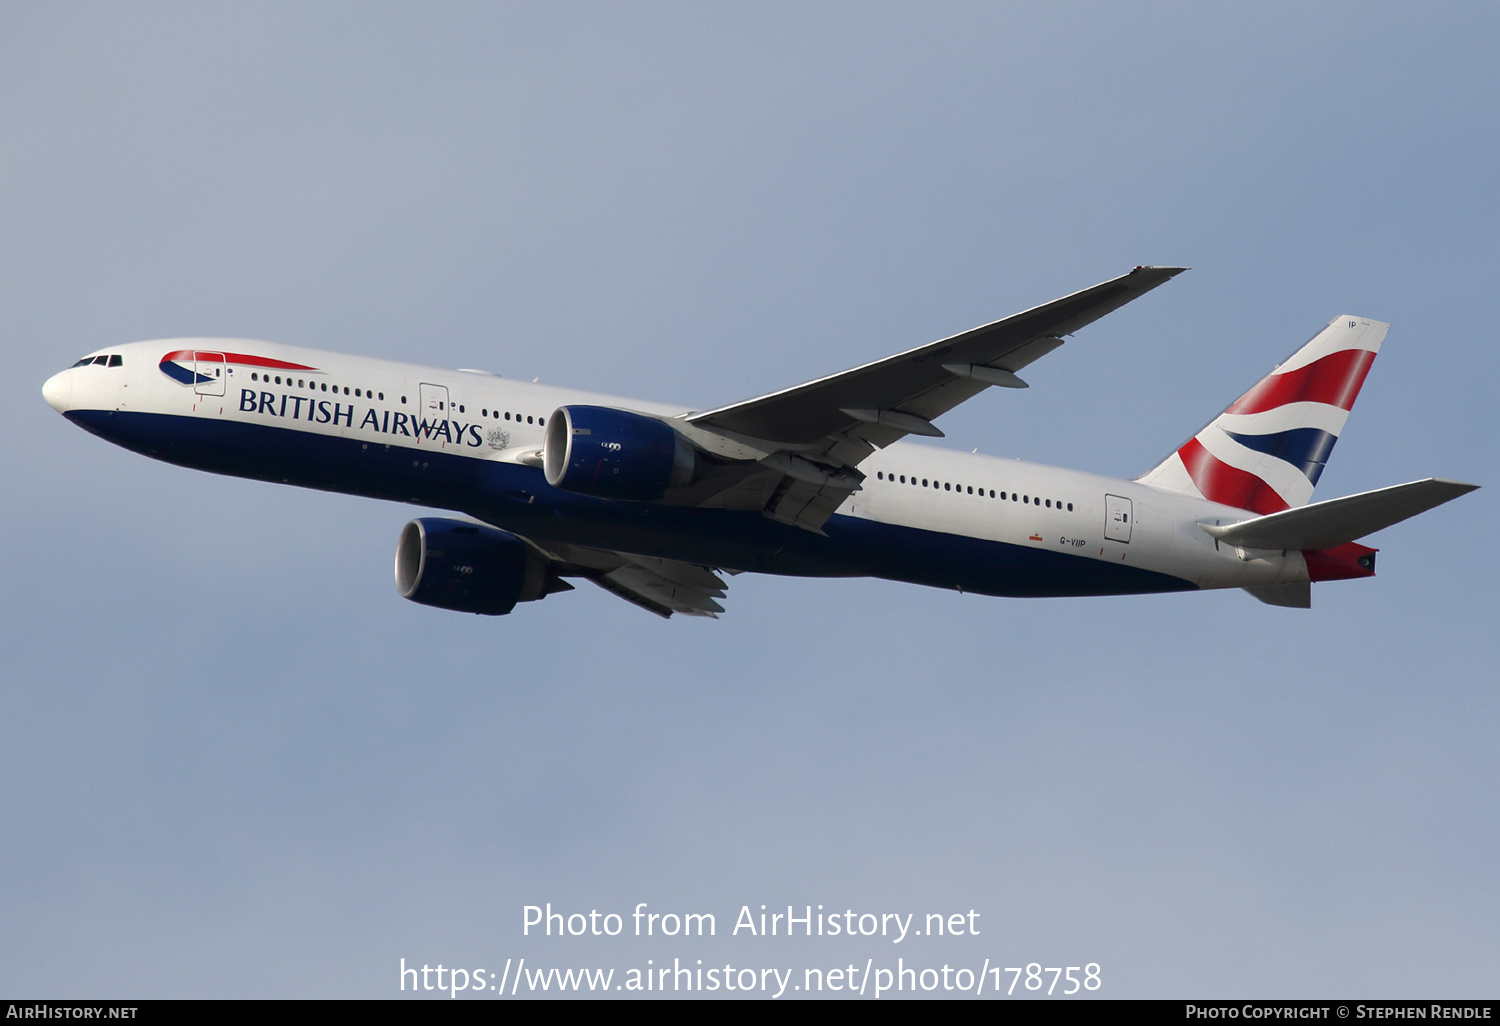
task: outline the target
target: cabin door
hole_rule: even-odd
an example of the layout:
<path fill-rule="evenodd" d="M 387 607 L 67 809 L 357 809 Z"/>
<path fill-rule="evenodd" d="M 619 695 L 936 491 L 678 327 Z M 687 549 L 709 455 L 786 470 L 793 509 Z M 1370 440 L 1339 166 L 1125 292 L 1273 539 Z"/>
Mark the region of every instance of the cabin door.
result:
<path fill-rule="evenodd" d="M 1131 498 L 1113 495 L 1105 495 L 1106 509 L 1105 539 L 1129 544 L 1131 538 L 1133 511 Z"/>
<path fill-rule="evenodd" d="M 421 383 L 419 387 L 419 438 L 435 442 L 441 449 L 451 439 L 448 426 L 451 412 L 447 388 L 440 385 Z"/>
<path fill-rule="evenodd" d="M 194 352 L 194 390 L 198 395 L 221 396 L 225 394 L 226 365 L 224 353 Z"/>

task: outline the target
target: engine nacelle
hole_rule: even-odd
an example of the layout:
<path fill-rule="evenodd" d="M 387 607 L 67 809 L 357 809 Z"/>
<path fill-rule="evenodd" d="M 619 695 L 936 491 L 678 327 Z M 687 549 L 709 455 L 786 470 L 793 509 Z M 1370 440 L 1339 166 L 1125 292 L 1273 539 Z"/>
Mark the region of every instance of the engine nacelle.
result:
<path fill-rule="evenodd" d="M 642 501 L 660 500 L 669 488 L 690 483 L 699 464 L 696 450 L 667 423 L 651 417 L 612 408 L 589 406 L 566 406 L 557 409 L 548 421 L 544 442 L 543 462 L 546 481 L 554 487 L 599 498 Z"/>
<path fill-rule="evenodd" d="M 517 602 L 533 601 L 553 590 L 564 590 L 570 587 L 548 573 L 547 564 L 519 537 L 481 524 L 441 518 L 420 518 L 407 523 L 401 534 L 395 560 L 395 578 L 400 595 L 415 602 L 450 610 L 490 615 L 508 614 Z"/>

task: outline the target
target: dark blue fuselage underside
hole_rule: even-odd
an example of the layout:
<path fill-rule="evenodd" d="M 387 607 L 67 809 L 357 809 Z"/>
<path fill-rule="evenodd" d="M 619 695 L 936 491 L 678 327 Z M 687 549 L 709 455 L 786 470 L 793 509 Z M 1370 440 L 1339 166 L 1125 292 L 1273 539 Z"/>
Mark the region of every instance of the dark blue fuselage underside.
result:
<path fill-rule="evenodd" d="M 550 487 L 539 469 L 424 448 L 416 449 L 241 422 L 135 412 L 71 411 L 66 416 L 88 431 L 131 450 L 174 464 L 216 473 L 458 511 L 538 542 L 563 542 L 723 568 L 783 575 L 838 577 L 868 576 L 997 596 L 1028 597 L 1127 594 L 1196 590 L 1190 581 L 1128 565 L 994 541 L 836 515 L 824 525 L 825 537 L 768 519 L 760 514 L 596 499 Z"/>

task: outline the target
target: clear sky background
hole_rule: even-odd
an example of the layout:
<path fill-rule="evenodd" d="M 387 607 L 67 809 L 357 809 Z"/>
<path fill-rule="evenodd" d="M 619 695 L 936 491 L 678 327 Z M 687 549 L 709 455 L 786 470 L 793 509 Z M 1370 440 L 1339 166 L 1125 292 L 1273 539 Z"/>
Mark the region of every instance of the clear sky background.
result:
<path fill-rule="evenodd" d="M 10 996 L 395 996 L 398 964 L 643 966 L 646 958 L 750 966 L 1099 964 L 1109 997 L 1495 996 L 1500 959 L 1495 431 L 1498 16 L 1492 4 L 128 4 L 9 3 L 0 8 L 0 412 L 8 481 L 0 496 L 0 992 Z M 722 619 L 663 621 L 587 585 L 492 620 L 402 602 L 390 579 L 395 542 L 413 508 L 194 473 L 130 454 L 76 429 L 44 405 L 41 382 L 84 353 L 113 343 L 186 334 L 254 337 L 709 407 L 833 372 L 1045 302 L 1147 262 L 1194 268 L 1030 368 L 1030 391 L 991 390 L 943 419 L 947 445 L 1128 477 L 1145 471 L 1337 314 L 1393 324 L 1318 492 L 1324 498 L 1438 474 L 1488 487 L 1382 534 L 1378 579 L 1317 586 L 1311 612 L 1270 608 L 1237 591 L 1115 599 L 1001 600 L 883 582 L 734 577 Z M 981 936 L 856 942 L 725 937 L 741 905 L 909 913 L 978 910 Z M 563 910 L 715 912 L 713 941 L 521 938 L 521 906 L 549 902 Z"/>

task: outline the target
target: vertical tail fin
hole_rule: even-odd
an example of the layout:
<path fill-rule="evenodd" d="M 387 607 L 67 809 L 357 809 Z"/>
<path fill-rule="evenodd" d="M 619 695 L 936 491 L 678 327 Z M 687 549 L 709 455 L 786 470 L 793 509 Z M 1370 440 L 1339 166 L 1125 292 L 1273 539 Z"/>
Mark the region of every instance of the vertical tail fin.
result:
<path fill-rule="evenodd" d="M 1138 481 L 1159 488 L 1265 514 L 1306 505 L 1345 423 L 1389 325 L 1353 316 L 1340 316 L 1227 408 L 1222 414 Z"/>

